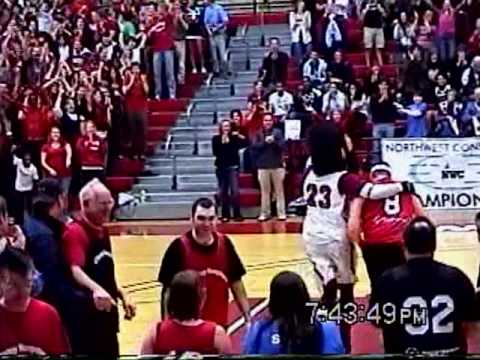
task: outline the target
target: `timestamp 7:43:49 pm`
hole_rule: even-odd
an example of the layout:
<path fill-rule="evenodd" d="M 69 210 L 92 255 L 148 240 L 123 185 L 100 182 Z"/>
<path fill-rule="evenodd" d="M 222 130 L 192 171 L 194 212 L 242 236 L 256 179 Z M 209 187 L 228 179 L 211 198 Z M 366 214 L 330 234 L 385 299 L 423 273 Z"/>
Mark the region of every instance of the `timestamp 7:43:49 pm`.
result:
<path fill-rule="evenodd" d="M 420 325 L 427 321 L 427 309 L 415 308 L 411 307 L 399 309 L 392 303 L 378 304 L 378 303 L 367 305 L 355 302 L 341 303 L 336 303 L 330 310 L 326 305 L 316 302 L 309 302 L 305 304 L 309 308 L 310 320 L 312 324 L 318 322 L 328 322 L 345 323 L 351 325 L 359 323 L 370 322 L 379 325 L 379 324 L 390 325 L 395 323 L 404 324 L 416 324 Z"/>

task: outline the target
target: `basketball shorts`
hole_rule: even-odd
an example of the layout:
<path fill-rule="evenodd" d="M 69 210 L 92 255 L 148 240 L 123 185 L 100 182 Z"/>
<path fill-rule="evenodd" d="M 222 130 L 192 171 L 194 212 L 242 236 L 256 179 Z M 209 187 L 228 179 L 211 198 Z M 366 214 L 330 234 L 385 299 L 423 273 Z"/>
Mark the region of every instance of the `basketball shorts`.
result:
<path fill-rule="evenodd" d="M 337 284 L 353 284 L 355 281 L 355 263 L 354 259 L 355 249 L 352 243 L 347 241 L 341 242 L 333 242 L 328 244 L 312 246 L 310 245 L 306 245 L 306 254 L 312 264 L 313 264 L 315 273 L 323 285 L 324 285 L 333 280 L 337 280 Z"/>

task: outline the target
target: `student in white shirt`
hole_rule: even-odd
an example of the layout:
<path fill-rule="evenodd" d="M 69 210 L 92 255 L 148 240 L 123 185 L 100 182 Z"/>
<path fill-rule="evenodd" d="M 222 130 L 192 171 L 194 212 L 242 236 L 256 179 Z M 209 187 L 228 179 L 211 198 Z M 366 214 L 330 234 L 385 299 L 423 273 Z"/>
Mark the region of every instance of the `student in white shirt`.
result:
<path fill-rule="evenodd" d="M 282 83 L 276 83 L 276 91 L 271 94 L 268 99 L 269 106 L 273 115 L 278 122 L 283 122 L 290 111 L 294 102 L 292 94 L 284 90 Z"/>
<path fill-rule="evenodd" d="M 25 212 L 30 213 L 32 204 L 32 197 L 35 184 L 39 179 L 38 171 L 36 167 L 32 162 L 30 153 L 24 152 L 21 159 L 14 155 L 13 162 L 14 166 L 16 166 L 15 191 L 18 199 L 16 203 L 18 207 L 17 220 L 16 218 L 18 224 L 23 224 L 23 221 Z"/>

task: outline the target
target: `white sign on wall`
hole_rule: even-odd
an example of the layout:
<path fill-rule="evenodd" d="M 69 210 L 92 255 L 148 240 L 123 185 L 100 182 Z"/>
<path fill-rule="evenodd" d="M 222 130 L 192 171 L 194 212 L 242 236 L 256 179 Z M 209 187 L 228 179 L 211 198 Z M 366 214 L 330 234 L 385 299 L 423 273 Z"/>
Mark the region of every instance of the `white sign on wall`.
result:
<path fill-rule="evenodd" d="M 394 179 L 399 180 L 407 180 L 414 183 L 416 191 L 426 208 L 435 209 L 480 209 L 480 138 L 415 139 L 402 138 L 404 139 L 382 139 L 382 159 L 390 164 L 392 168 Z"/>

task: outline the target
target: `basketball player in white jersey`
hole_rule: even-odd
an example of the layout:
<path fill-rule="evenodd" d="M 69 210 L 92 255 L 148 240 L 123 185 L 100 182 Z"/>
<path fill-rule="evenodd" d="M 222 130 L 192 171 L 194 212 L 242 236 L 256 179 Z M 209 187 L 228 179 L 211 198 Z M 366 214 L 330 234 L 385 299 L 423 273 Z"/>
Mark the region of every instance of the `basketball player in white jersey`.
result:
<path fill-rule="evenodd" d="M 303 186 L 303 195 L 307 208 L 303 226 L 303 238 L 306 254 L 313 265 L 321 291 L 323 291 L 322 302 L 327 306 L 333 306 L 337 300 L 337 289 L 340 289 L 340 303 L 346 304 L 353 301 L 353 291 L 354 275 L 352 251 L 353 246 L 347 237 L 346 209 L 347 201 L 359 196 L 374 199 L 386 198 L 397 194 L 403 191 L 414 190 L 410 183 L 377 184 L 367 183 L 356 174 L 347 170 L 347 153 L 344 136 L 335 124 L 328 122 L 322 122 L 311 129 L 308 136 L 308 145 L 310 149 L 311 158 L 305 174 Z M 346 349 L 350 350 L 350 344 L 348 333 L 343 336 Z"/>

